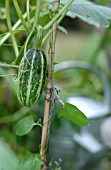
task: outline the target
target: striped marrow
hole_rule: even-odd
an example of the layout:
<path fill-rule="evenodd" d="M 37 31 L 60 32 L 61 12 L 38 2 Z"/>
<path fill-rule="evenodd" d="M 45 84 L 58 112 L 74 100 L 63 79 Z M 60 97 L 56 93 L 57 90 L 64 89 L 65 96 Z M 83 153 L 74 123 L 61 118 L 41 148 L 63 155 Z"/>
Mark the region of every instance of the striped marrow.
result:
<path fill-rule="evenodd" d="M 19 82 L 18 87 L 18 98 L 21 104 L 25 106 L 31 106 L 35 104 L 39 99 L 41 96 L 42 92 L 43 92 L 46 80 L 47 68 L 47 63 L 46 56 L 44 52 L 45 51 L 39 50 L 31 49 L 26 52 L 26 55 L 24 55 L 20 63 L 19 69 L 18 72 L 18 78 Z"/>

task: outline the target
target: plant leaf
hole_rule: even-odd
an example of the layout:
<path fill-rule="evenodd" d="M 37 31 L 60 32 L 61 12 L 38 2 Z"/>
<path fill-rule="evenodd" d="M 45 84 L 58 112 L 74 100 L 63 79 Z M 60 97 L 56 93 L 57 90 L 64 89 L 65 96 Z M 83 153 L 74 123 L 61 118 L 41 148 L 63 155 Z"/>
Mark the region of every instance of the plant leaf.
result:
<path fill-rule="evenodd" d="M 96 5 L 96 4 L 91 2 L 87 0 L 76 0 L 69 6 L 68 11 L 66 15 L 72 18 L 73 18 L 77 17 L 86 22 L 89 24 L 99 27 L 101 26 L 104 27 L 109 27 L 110 23 L 109 21 L 111 18 L 111 8 L 100 5 Z M 69 0 L 61 0 L 61 4 L 65 5 L 67 4 Z M 47 2 L 54 2 L 54 0 L 47 0 Z"/>
<path fill-rule="evenodd" d="M 44 17 L 42 16 L 49 14 L 49 10 L 45 9 L 47 10 L 42 10 L 44 11 L 40 12 L 40 17 Z"/>
<path fill-rule="evenodd" d="M 33 119 L 32 116 L 28 116 L 18 121 L 16 125 L 16 135 L 21 136 L 26 134 L 30 132 L 31 130 L 36 124 Z"/>
<path fill-rule="evenodd" d="M 55 2 L 55 0 L 45 0 L 50 3 Z"/>
<path fill-rule="evenodd" d="M 77 17 L 86 22 L 95 26 L 100 27 L 100 26 L 105 27 L 109 27 L 110 24 L 109 19 L 111 19 L 111 8 L 105 7 L 106 6 L 97 5 L 89 1 L 85 0 L 75 0 L 74 3 L 71 4 L 68 10 L 72 13 L 67 13 L 69 17 L 70 16 L 74 18 Z"/>
<path fill-rule="evenodd" d="M 67 35 L 68 35 L 68 34 L 67 30 L 63 27 L 59 25 L 58 28 L 58 29 Z"/>
<path fill-rule="evenodd" d="M 54 65 L 59 64 L 59 63 L 55 61 L 54 64 Z"/>
<path fill-rule="evenodd" d="M 76 124 L 78 125 L 83 126 L 87 125 L 88 123 L 87 117 L 75 106 L 71 104 L 67 103 L 65 103 L 64 107 L 61 109 L 58 116 L 61 117 L 63 116 L 64 117 Z"/>
<path fill-rule="evenodd" d="M 41 165 L 43 165 L 43 163 L 40 159 L 38 154 L 33 154 L 29 152 L 28 152 L 26 156 L 20 164 L 18 170 L 40 170 Z"/>

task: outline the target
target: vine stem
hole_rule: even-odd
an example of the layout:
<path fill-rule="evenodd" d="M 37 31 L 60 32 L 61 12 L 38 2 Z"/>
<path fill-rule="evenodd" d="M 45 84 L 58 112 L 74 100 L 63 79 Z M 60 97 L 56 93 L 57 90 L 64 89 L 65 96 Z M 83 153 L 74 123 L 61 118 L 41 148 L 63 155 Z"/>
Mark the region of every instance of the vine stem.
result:
<path fill-rule="evenodd" d="M 29 28 L 26 22 L 23 17 L 22 13 L 20 9 L 17 1 L 13 0 L 13 3 L 15 8 L 20 20 L 21 20 L 22 23 L 25 29 L 29 32 Z"/>
<path fill-rule="evenodd" d="M 69 2 L 60 10 L 58 14 L 56 14 L 54 18 L 45 26 L 44 27 L 43 29 L 45 30 L 49 29 L 52 25 L 52 24 L 56 22 L 59 17 L 65 12 L 63 11 L 66 11 L 70 5 L 75 1 L 73 0 L 69 0 Z"/>
<path fill-rule="evenodd" d="M 23 117 L 27 114 L 28 114 L 28 112 L 32 109 L 27 107 L 22 107 L 22 108 L 11 115 L 7 116 L 1 117 L 0 122 L 0 124 L 3 124 L 15 122 L 22 118 Z"/>
<path fill-rule="evenodd" d="M 26 52 L 28 44 L 30 41 L 31 37 L 34 32 L 34 30 L 36 26 L 38 23 L 39 15 L 41 4 L 41 0 L 37 0 L 36 3 L 37 8 L 36 9 L 34 20 L 33 26 L 31 31 L 26 40 L 25 45 L 24 43 L 24 48 L 22 48 L 24 51 L 24 57 L 26 54 Z M 14 62 L 15 63 L 19 64 L 18 63 L 18 61 L 19 61 L 21 57 L 20 54 Z"/>
<path fill-rule="evenodd" d="M 37 0 L 37 6 L 35 14 L 35 16 L 33 25 L 33 29 L 37 26 L 39 17 L 40 10 L 41 4 L 41 0 Z"/>
<path fill-rule="evenodd" d="M 27 3 L 26 7 L 27 11 L 27 20 L 28 24 L 30 30 L 31 29 L 30 16 L 30 0 L 27 0 L 26 5 Z"/>
<path fill-rule="evenodd" d="M 21 22 L 21 21 L 19 18 L 18 20 L 12 27 L 13 34 L 15 34 L 19 31 L 16 31 L 16 30 L 21 28 L 22 27 Z M 4 44 L 3 43 L 12 35 L 10 34 L 12 33 L 8 32 L 1 38 L 0 36 L 1 40 L 0 38 L 0 46 Z M 25 20 L 27 16 L 27 12 L 26 11 L 23 15 L 23 17 Z M 34 18 L 33 17 L 30 21 L 32 25 L 34 19 Z M 34 7 L 31 11 L 31 12 L 34 11 Z"/>
<path fill-rule="evenodd" d="M 59 25 L 64 18 L 67 12 L 67 9 L 61 16 L 58 20 L 57 23 L 57 27 Z M 52 30 L 49 30 L 49 31 L 43 39 L 42 42 L 42 47 L 43 45 L 52 32 Z"/>
<path fill-rule="evenodd" d="M 3 36 L 0 40 L 0 46 L 10 37 L 11 33 L 9 32 L 7 32 L 6 35 Z M 19 28 L 20 23 L 21 25 L 21 20 L 19 19 L 14 25 L 12 28 L 13 33 L 15 34 L 17 32 L 13 32 L 18 28 Z M 27 15 L 27 14 L 26 12 L 23 16 L 25 19 Z"/>
<path fill-rule="evenodd" d="M 53 108 L 54 104 L 54 93 L 53 80 L 54 64 L 55 47 L 56 34 L 57 22 L 56 20 L 55 22 L 52 26 L 51 43 L 49 58 L 49 62 L 48 75 L 48 83 L 46 89 L 46 98 L 45 102 L 44 117 L 42 132 L 41 146 L 40 153 L 41 159 L 44 163 L 44 164 L 41 168 L 41 170 L 45 170 L 46 169 L 47 153 L 49 141 L 50 131 L 50 122 L 51 112 Z M 60 0 L 54 3 L 55 10 L 56 9 L 58 9 L 60 2 Z M 52 100 L 47 100 L 50 99 Z"/>
<path fill-rule="evenodd" d="M 15 35 L 13 34 L 11 21 L 10 14 L 10 1 L 9 0 L 5 0 L 6 8 L 7 22 L 8 27 L 10 32 L 13 45 L 13 47 L 15 52 L 16 58 L 18 56 L 19 52 L 16 40 Z"/>
<path fill-rule="evenodd" d="M 0 62 L 0 67 L 11 68 L 18 68 L 18 65 L 9 64 Z"/>

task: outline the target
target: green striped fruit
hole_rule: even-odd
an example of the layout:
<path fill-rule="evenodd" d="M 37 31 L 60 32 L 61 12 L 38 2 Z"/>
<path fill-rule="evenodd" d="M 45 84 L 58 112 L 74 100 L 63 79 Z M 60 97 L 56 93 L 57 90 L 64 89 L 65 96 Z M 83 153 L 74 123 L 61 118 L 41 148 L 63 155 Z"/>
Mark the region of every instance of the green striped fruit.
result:
<path fill-rule="evenodd" d="M 21 104 L 27 106 L 31 106 L 37 102 L 41 96 L 42 92 L 43 92 L 46 80 L 47 72 L 47 62 L 45 53 L 41 50 L 40 50 L 31 49 L 26 52 L 26 55 L 24 55 L 20 63 L 20 64 L 18 72 L 18 81 L 19 79 L 18 88 L 18 98 Z"/>

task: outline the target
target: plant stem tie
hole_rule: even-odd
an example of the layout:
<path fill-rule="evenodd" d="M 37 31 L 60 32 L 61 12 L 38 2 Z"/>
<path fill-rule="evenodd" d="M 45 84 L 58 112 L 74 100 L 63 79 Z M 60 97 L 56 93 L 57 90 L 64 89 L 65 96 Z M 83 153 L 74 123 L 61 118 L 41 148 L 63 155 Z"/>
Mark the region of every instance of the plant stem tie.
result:
<path fill-rule="evenodd" d="M 52 94 L 53 90 L 53 88 L 46 88 L 46 94 Z"/>

